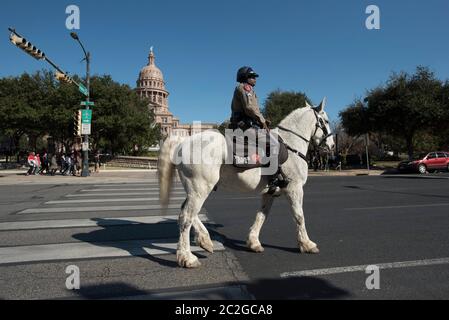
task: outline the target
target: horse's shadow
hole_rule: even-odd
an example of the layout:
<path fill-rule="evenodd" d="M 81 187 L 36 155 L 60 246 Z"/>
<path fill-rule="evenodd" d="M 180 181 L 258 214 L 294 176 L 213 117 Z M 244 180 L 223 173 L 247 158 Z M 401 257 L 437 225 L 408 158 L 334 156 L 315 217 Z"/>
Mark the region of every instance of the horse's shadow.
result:
<path fill-rule="evenodd" d="M 165 267 L 178 268 L 177 262 L 172 260 L 163 258 L 166 255 L 176 255 L 176 249 L 168 248 L 164 246 L 163 239 L 171 239 L 170 244 L 173 239 L 179 240 L 179 232 L 177 220 L 171 219 L 167 219 L 162 222 L 151 224 L 139 223 L 122 219 L 96 218 L 92 218 L 101 229 L 86 233 L 79 233 L 72 236 L 74 239 L 100 247 L 110 247 L 120 249 L 128 252 L 130 256 L 146 259 Z M 230 238 L 217 230 L 224 225 L 212 223 L 204 223 L 210 233 L 211 239 L 221 242 L 226 248 L 237 251 L 252 252 L 247 246 L 245 241 Z M 263 243 L 264 248 L 270 248 L 298 254 L 299 248 L 287 248 Z M 151 255 L 145 249 L 158 250 L 164 254 Z M 206 256 L 196 251 L 195 254 L 199 259 L 205 259 Z M 191 234 L 191 241 L 192 245 L 196 245 L 193 240 L 193 231 Z"/>
<path fill-rule="evenodd" d="M 218 232 L 217 229 L 223 226 L 221 225 L 209 224 L 205 224 L 206 228 L 207 227 L 212 239 L 216 239 L 222 243 L 226 247 L 233 250 L 238 251 L 254 253 L 247 245 L 246 241 L 242 240 L 233 239 L 228 237 L 222 233 Z M 298 253 L 300 248 L 291 248 L 278 246 L 262 243 L 263 248 L 269 248 L 283 251 L 293 253 Z"/>
<path fill-rule="evenodd" d="M 114 219 L 94 218 L 91 220 L 96 222 L 98 227 L 103 228 L 87 233 L 81 233 L 73 235 L 73 238 L 100 247 L 114 247 L 128 252 L 130 256 L 147 259 L 160 265 L 173 268 L 178 267 L 177 263 L 168 259 L 164 259 L 160 254 L 156 255 L 149 254 L 145 249 L 151 249 L 158 250 L 165 254 L 176 255 L 176 249 L 167 248 L 162 245 L 153 244 L 153 241 L 163 244 L 163 239 L 178 239 L 179 233 L 177 221 L 173 219 L 168 219 L 162 222 L 152 224 L 138 223 L 131 221 L 120 219 Z M 195 255 L 200 259 L 205 259 L 205 256 L 195 251 Z M 143 245 L 136 245 L 138 242 L 144 242 Z M 133 241 L 132 245 L 128 241 Z"/>

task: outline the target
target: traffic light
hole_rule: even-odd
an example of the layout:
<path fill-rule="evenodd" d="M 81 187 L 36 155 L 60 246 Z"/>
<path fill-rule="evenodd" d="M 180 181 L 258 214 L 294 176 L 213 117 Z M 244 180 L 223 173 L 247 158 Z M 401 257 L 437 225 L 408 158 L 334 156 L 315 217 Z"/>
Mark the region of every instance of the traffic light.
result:
<path fill-rule="evenodd" d="M 73 79 L 66 74 L 60 72 L 56 72 L 55 75 L 55 77 L 59 82 L 68 83 L 70 84 L 74 82 Z"/>
<path fill-rule="evenodd" d="M 82 136 L 82 111 L 80 110 L 79 109 L 75 115 L 74 128 L 74 135 L 77 136 Z"/>
<path fill-rule="evenodd" d="M 39 60 L 45 59 L 45 54 L 35 46 L 24 38 L 19 36 L 14 33 L 11 33 L 10 38 L 11 43 L 18 47 L 36 59 Z"/>

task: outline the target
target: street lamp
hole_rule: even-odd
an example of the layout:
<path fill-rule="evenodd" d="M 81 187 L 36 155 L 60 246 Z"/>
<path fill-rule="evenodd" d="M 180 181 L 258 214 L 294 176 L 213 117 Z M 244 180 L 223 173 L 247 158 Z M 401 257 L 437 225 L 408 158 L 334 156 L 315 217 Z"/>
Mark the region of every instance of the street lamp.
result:
<path fill-rule="evenodd" d="M 90 109 L 89 101 L 90 103 L 90 53 L 86 51 L 83 45 L 78 36 L 75 32 L 71 32 L 71 37 L 79 43 L 84 53 L 86 62 L 86 74 L 87 90 L 86 107 L 85 105 L 86 111 Z M 89 147 L 89 136 L 84 134 L 83 155 L 83 167 L 81 175 L 82 177 L 86 177 L 90 176 L 89 167 L 89 155 L 88 151 Z"/>

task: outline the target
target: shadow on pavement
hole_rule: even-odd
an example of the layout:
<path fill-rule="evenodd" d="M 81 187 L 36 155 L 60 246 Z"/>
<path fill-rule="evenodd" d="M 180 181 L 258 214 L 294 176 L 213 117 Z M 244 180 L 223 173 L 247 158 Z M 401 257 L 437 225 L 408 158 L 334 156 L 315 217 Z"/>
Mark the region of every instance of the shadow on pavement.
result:
<path fill-rule="evenodd" d="M 121 299 L 158 300 L 162 299 L 167 300 L 173 300 L 177 299 L 188 300 L 249 300 L 251 295 L 257 300 L 321 300 L 350 298 L 351 294 L 346 290 L 335 286 L 328 281 L 314 277 L 290 277 L 292 278 L 269 279 L 261 279 L 244 282 L 229 282 L 220 284 L 215 287 L 197 288 L 193 289 L 188 287 L 175 288 L 155 290 L 148 290 L 140 289 L 124 282 L 114 282 L 84 286 L 74 292 L 83 299 Z M 229 288 L 241 287 L 239 294 L 230 296 Z M 194 272 L 204 272 L 199 268 Z"/>
<path fill-rule="evenodd" d="M 217 227 L 222 227 L 221 225 L 215 226 L 217 225 L 212 225 L 204 224 L 208 229 L 212 239 L 216 239 L 221 242 L 222 242 L 224 246 L 230 249 L 237 251 L 252 252 L 247 246 L 245 241 L 233 239 L 231 239 L 216 230 Z M 283 247 L 271 245 L 265 243 L 261 243 L 264 248 L 270 248 L 284 251 L 294 253 L 299 253 L 299 248 L 296 247 L 292 248 Z"/>
<path fill-rule="evenodd" d="M 160 226 L 167 226 L 170 222 L 175 223 L 178 221 L 171 219 L 167 219 L 164 223 L 148 224 L 141 224 L 121 219 L 108 219 L 94 218 L 93 221 L 97 222 L 98 226 L 104 228 L 101 230 L 97 230 L 87 233 L 83 233 L 72 235 L 75 239 L 98 246 L 105 247 L 112 247 L 128 251 L 131 256 L 147 259 L 160 265 L 173 268 L 177 268 L 178 266 L 176 262 L 164 259 L 157 256 L 153 256 L 148 254 L 144 249 L 155 249 L 163 251 L 170 254 L 176 254 L 176 250 L 174 250 L 155 245 L 149 245 L 139 248 L 135 246 L 131 247 L 124 242 L 122 243 L 119 241 L 131 241 L 140 240 L 145 241 L 149 239 L 158 239 L 149 234 L 141 239 L 116 239 L 117 227 L 121 224 L 128 223 L 132 226 L 145 226 L 149 227 Z M 200 259 L 206 258 L 205 256 L 198 253 L 194 254 Z M 115 240 L 102 241 L 100 239 L 113 239 Z M 168 236 L 163 239 L 169 238 Z"/>
<path fill-rule="evenodd" d="M 148 294 L 148 292 L 127 284 L 123 282 L 114 282 L 116 283 L 101 284 L 95 285 L 81 286 L 80 289 L 75 291 L 81 298 L 86 299 L 111 299 L 119 297 L 135 296 L 144 295 Z"/>
<path fill-rule="evenodd" d="M 291 278 L 271 279 L 263 279 L 247 283 L 248 291 L 252 293 L 257 300 L 274 300 L 319 299 L 335 299 L 349 297 L 350 293 L 343 289 L 337 287 L 328 281 L 314 277 L 289 277 Z"/>

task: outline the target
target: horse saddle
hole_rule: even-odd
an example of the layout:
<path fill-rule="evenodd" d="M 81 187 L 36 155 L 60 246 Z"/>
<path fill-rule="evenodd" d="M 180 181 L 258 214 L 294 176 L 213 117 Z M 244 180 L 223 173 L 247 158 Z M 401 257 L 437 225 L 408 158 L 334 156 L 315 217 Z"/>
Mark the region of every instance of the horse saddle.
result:
<path fill-rule="evenodd" d="M 263 167 L 269 167 L 272 160 L 277 159 L 279 167 L 288 160 L 288 151 L 281 137 L 273 132 L 268 133 L 261 135 L 261 131 L 251 127 L 250 129 L 246 130 L 243 135 L 226 135 L 226 141 L 228 149 L 228 156 L 232 155 L 232 165 L 238 168 L 249 169 Z"/>

